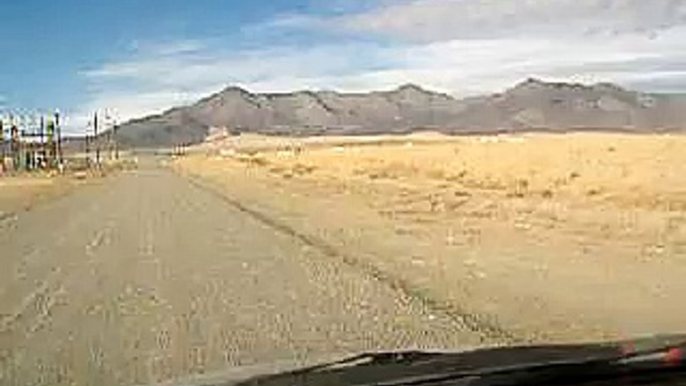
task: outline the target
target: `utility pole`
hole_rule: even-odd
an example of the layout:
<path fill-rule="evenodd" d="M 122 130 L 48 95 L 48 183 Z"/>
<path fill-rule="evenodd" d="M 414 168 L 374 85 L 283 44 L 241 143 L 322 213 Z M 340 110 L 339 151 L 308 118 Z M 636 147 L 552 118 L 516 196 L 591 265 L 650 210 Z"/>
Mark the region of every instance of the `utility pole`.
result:
<path fill-rule="evenodd" d="M 114 154 L 112 143 L 112 134 L 111 130 L 107 130 L 106 133 L 107 134 L 106 147 L 108 153 L 107 157 L 109 160 L 113 160 Z"/>
<path fill-rule="evenodd" d="M 13 166 L 16 171 L 22 168 L 21 158 L 20 136 L 19 129 L 17 126 L 13 116 L 10 115 L 10 122 L 11 127 L 10 132 L 10 149 L 12 154 L 13 162 Z"/>
<path fill-rule="evenodd" d="M 55 115 L 55 120 L 56 142 L 56 150 L 57 156 L 58 168 L 62 169 L 63 161 L 62 146 L 61 142 L 62 140 L 61 136 L 60 115 L 59 111 L 56 111 L 54 117 Z"/>
<path fill-rule="evenodd" d="M 119 148 L 118 141 L 117 137 L 118 123 L 115 118 L 115 120 L 114 125 L 112 131 L 113 129 L 114 135 L 114 139 L 115 155 L 115 159 L 118 160 L 119 160 Z"/>
<path fill-rule="evenodd" d="M 86 167 L 89 168 L 90 168 L 90 141 L 88 131 L 86 131 L 85 136 L 85 153 Z"/>
<path fill-rule="evenodd" d="M 6 154 L 5 143 L 5 134 L 3 126 L 3 118 L 4 117 L 0 116 L 0 170 L 3 174 L 6 172 L 5 161 Z"/>
<path fill-rule="evenodd" d="M 41 113 L 39 125 L 39 136 L 42 149 L 40 151 L 43 164 L 44 164 L 43 168 L 49 167 L 49 164 L 47 154 L 45 135 L 45 124 L 44 117 Z"/>
<path fill-rule="evenodd" d="M 97 111 L 94 115 L 94 138 L 95 144 L 96 150 L 95 148 L 96 154 L 96 164 L 99 168 L 100 166 L 100 146 L 98 136 L 98 118 Z"/>

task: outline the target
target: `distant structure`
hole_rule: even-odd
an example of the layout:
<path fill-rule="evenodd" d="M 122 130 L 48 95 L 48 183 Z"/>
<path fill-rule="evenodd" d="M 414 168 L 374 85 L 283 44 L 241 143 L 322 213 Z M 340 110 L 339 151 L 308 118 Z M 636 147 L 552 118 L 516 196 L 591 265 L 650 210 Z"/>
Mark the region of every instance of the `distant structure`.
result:
<path fill-rule="evenodd" d="M 118 119 L 115 112 L 107 109 L 103 109 L 95 112 L 91 120 L 87 123 L 86 133 L 84 137 L 85 143 L 86 160 L 89 167 L 101 167 L 104 159 L 103 153 L 108 154 L 109 160 L 119 160 L 120 151 L 118 143 L 116 139 L 118 127 Z M 93 151 L 93 157 L 90 156 Z"/>
<path fill-rule="evenodd" d="M 14 115 L 0 116 L 0 172 L 61 169 L 63 165 L 62 140 L 59 111 L 49 115 Z"/>

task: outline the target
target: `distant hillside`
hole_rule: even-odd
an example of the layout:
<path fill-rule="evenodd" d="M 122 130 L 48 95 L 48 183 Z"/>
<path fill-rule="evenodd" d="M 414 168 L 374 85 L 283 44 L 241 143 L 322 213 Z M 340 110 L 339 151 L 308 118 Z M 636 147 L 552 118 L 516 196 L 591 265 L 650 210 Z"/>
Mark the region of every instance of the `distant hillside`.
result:
<path fill-rule="evenodd" d="M 647 94 L 627 90 L 613 84 L 603 83 L 589 86 L 580 84 L 560 83 L 548 83 L 533 79 L 529 79 L 502 93 L 486 97 L 473 99 L 468 103 L 468 107 L 446 125 L 447 129 L 493 129 L 498 128 L 510 130 L 525 129 L 554 129 L 563 130 L 586 129 L 619 129 L 645 131 L 660 129 L 677 129 L 686 128 L 686 98 L 682 95 L 669 95 Z"/>
<path fill-rule="evenodd" d="M 678 95 L 645 94 L 628 90 L 612 84 L 585 85 L 566 83 L 552 83 L 529 79 L 502 93 L 477 98 L 457 99 L 445 94 L 433 92 L 411 84 L 389 91 L 351 94 L 328 91 L 313 92 L 309 91 L 275 94 L 256 94 L 237 87 L 229 87 L 190 106 L 172 109 L 162 114 L 131 121 L 121 126 L 118 135 L 120 141 L 131 146 L 168 146 L 183 143 L 199 143 L 206 137 L 211 127 L 225 127 L 238 132 L 293 135 L 398 133 L 416 130 L 434 130 L 452 134 L 467 132 L 490 132 L 535 129 L 552 130 L 600 129 L 643 131 L 686 128 L 686 97 Z"/>

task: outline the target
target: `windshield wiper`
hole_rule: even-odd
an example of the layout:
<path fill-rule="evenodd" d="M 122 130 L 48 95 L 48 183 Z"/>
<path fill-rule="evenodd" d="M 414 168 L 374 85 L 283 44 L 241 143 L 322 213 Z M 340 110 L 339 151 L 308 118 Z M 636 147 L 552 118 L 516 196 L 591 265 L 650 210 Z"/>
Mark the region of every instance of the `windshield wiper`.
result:
<path fill-rule="evenodd" d="M 532 385 L 599 384 L 621 380 L 622 384 L 631 384 L 656 382 L 662 379 L 681 379 L 675 377 L 686 373 L 683 355 L 686 351 L 686 335 L 673 335 L 613 343 L 494 348 L 460 353 L 442 353 L 415 351 L 361 354 L 344 360 L 279 374 L 254 378 L 236 385 L 263 385 L 267 386 L 296 385 L 318 386 L 323 385 L 349 386 L 444 385 Z"/>

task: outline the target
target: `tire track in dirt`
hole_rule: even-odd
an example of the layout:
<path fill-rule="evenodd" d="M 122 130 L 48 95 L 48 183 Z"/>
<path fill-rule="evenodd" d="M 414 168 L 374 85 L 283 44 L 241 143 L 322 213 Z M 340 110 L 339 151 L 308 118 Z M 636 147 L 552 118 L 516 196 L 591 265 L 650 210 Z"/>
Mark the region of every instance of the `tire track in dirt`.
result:
<path fill-rule="evenodd" d="M 56 292 L 58 286 L 54 283 L 56 277 L 60 275 L 61 270 L 57 267 L 42 281 L 38 285 L 36 289 L 29 294 L 21 301 L 19 306 L 11 313 L 3 315 L 0 319 L 0 334 L 5 333 L 10 331 L 18 325 L 24 323 L 19 323 L 26 319 L 36 319 L 41 312 L 45 312 L 45 305 L 49 305 L 50 294 Z"/>
<path fill-rule="evenodd" d="M 318 250 L 328 257 L 338 259 L 360 271 L 369 278 L 385 284 L 401 294 L 418 301 L 430 310 L 443 313 L 449 317 L 456 323 L 481 336 L 481 341 L 492 343 L 493 341 L 510 344 L 531 342 L 532 338 L 519 335 L 501 325 L 498 321 L 484 315 L 474 313 L 463 307 L 436 299 L 424 290 L 415 286 L 404 280 L 380 269 L 372 264 L 361 260 L 347 254 L 318 237 L 300 232 L 286 223 L 256 209 L 247 206 L 243 203 L 227 195 L 217 186 L 211 182 L 194 175 L 185 173 L 181 175 L 193 185 L 216 196 L 239 211 L 252 217 L 276 231 L 294 238 L 307 245 Z"/>
<path fill-rule="evenodd" d="M 16 265 L 12 270 L 22 283 L 0 287 L 0 296 L 4 297 L 24 292 L 23 286 L 32 285 L 31 291 L 26 292 L 15 307 L 0 314 L 0 384 L 3 384 L 3 379 L 11 379 L 13 371 L 20 367 L 27 358 L 20 342 L 27 342 L 34 336 L 50 326 L 64 306 L 68 306 L 71 295 L 67 290 L 69 283 L 82 277 L 87 274 L 88 264 L 76 264 L 72 261 L 66 261 L 56 258 L 70 239 L 70 237 L 97 206 L 89 205 L 86 210 L 70 217 L 69 221 L 58 227 L 59 231 L 40 240 L 46 244 L 36 243 L 26 243 L 30 238 L 19 241 L 15 247 L 22 251 Z M 94 231 L 81 246 L 89 258 L 95 256 L 97 250 L 108 243 L 113 224 L 109 223 L 102 228 Z M 26 220 L 15 214 L 10 219 L 10 226 L 15 226 L 16 222 Z M 26 211 L 27 217 L 32 217 L 32 212 Z M 3 302 L 12 302 L 7 299 L 0 298 Z"/>

